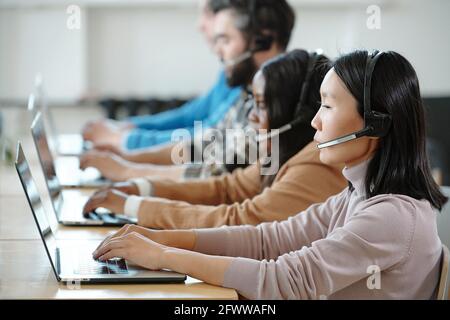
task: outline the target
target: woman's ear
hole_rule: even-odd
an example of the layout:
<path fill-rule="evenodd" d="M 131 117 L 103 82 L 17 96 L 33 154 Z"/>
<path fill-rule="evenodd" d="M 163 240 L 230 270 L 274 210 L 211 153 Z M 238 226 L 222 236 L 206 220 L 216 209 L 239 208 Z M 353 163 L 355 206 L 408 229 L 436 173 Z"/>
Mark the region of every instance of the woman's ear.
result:
<path fill-rule="evenodd" d="M 380 137 L 368 137 L 369 139 L 370 146 L 369 148 L 373 151 L 377 150 L 379 148 L 380 142 Z"/>

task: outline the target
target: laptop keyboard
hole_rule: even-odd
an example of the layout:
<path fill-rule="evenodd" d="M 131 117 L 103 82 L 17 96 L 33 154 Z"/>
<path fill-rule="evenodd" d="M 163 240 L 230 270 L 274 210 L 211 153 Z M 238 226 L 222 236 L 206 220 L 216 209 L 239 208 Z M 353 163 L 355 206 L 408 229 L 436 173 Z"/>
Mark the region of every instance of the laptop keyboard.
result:
<path fill-rule="evenodd" d="M 96 274 L 128 274 L 128 268 L 125 259 L 113 259 L 102 262 L 94 260 L 91 255 L 84 255 L 78 257 L 78 267 L 74 271 L 75 274 L 95 275 Z"/>
<path fill-rule="evenodd" d="M 93 220 L 100 221 L 104 221 L 105 223 L 116 224 L 120 224 L 135 223 L 135 221 L 134 220 L 122 215 L 117 215 L 113 213 L 97 213 L 96 211 L 92 211 L 87 214 L 87 218 Z"/>

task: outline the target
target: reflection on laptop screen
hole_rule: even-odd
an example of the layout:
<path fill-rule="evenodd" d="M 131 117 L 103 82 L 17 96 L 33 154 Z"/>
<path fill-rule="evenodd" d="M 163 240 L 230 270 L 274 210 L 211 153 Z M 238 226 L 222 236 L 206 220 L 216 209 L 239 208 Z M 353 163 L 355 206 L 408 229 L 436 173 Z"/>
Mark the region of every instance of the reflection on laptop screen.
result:
<path fill-rule="evenodd" d="M 28 97 L 28 102 L 27 109 L 31 112 L 33 117 L 35 117 L 38 112 L 39 112 L 38 108 L 36 104 L 36 99 L 34 94 L 30 94 L 29 99 Z"/>
<path fill-rule="evenodd" d="M 56 242 L 45 213 L 43 205 L 34 180 L 31 174 L 29 166 L 24 154 L 20 141 L 17 146 L 17 153 L 15 165 L 18 174 L 35 221 L 38 227 L 41 236 L 46 248 L 47 253 L 52 262 L 54 271 L 56 272 L 55 266 L 56 256 Z"/>
<path fill-rule="evenodd" d="M 53 157 L 50 151 L 42 118 L 42 114 L 39 112 L 36 116 L 32 124 L 31 129 L 33 138 L 37 151 L 40 162 L 43 169 L 45 178 L 49 192 L 52 198 L 52 199 L 58 196 L 61 191 L 61 187 L 57 176 L 54 162 Z"/>
<path fill-rule="evenodd" d="M 26 195 L 29 202 L 34 211 L 39 224 L 41 229 L 44 234 L 49 233 L 50 227 L 45 215 L 37 188 L 31 175 L 30 169 L 25 157 L 21 146 L 19 142 L 17 149 L 16 163 L 15 163 L 17 171 Z"/>

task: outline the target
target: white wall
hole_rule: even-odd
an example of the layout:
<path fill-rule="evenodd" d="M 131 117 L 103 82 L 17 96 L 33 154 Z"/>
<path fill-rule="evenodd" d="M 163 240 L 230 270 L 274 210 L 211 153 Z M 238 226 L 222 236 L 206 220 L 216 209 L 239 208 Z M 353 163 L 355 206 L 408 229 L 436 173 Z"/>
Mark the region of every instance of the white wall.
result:
<path fill-rule="evenodd" d="M 157 8 L 147 9 L 137 8 L 125 9 L 121 8 L 99 9 L 90 10 L 88 18 L 90 22 L 88 32 L 89 62 L 89 85 L 93 91 L 106 94 L 129 95 L 189 95 L 203 91 L 209 84 L 215 80 L 219 65 L 217 60 L 210 52 L 205 42 L 196 28 L 196 7 L 184 9 L 173 9 Z"/>
<path fill-rule="evenodd" d="M 450 95 L 450 83 L 449 79 L 450 65 L 450 20 L 447 16 L 450 12 L 450 0 L 433 0 L 429 1 L 417 0 L 392 0 L 381 3 L 381 30 L 369 30 L 366 26 L 367 15 L 364 7 L 320 9 L 307 7 L 299 10 L 297 15 L 298 21 L 292 43 L 292 47 L 300 46 L 310 48 L 321 47 L 332 56 L 336 56 L 341 52 L 345 52 L 358 48 L 393 50 L 400 52 L 412 63 L 418 73 L 423 93 L 430 96 L 445 95 Z"/>
<path fill-rule="evenodd" d="M 63 100 L 72 100 L 87 92 L 120 96 L 177 95 L 191 95 L 205 91 L 216 76 L 219 66 L 196 30 L 197 11 L 194 0 L 186 5 L 157 5 L 107 6 L 99 5 L 82 7 L 82 30 L 71 31 L 66 28 L 66 6 L 55 4 L 42 6 L 0 7 L 0 99 L 24 99 L 32 89 L 34 73 L 39 72 L 44 74 L 47 90 L 52 99 Z M 445 18 L 450 10 L 450 0 L 399 0 L 381 1 L 381 30 L 367 30 L 366 25 L 366 6 L 372 2 L 340 1 L 335 6 L 333 1 L 302 1 L 295 5 L 298 20 L 291 46 L 313 49 L 321 46 L 330 57 L 359 47 L 397 50 L 405 55 L 413 64 L 418 72 L 424 95 L 450 95 L 450 82 L 447 77 L 450 70 L 450 42 L 447 34 L 450 29 L 450 20 Z"/>
<path fill-rule="evenodd" d="M 86 30 L 72 32 L 65 28 L 66 20 L 65 11 L 58 8 L 32 9 L 25 8 L 21 9 L 0 9 L 0 99 L 20 99 L 26 97 L 32 90 L 36 73 L 42 72 L 52 98 L 62 99 L 73 98 L 85 90 L 86 78 L 86 59 L 85 36 Z"/>

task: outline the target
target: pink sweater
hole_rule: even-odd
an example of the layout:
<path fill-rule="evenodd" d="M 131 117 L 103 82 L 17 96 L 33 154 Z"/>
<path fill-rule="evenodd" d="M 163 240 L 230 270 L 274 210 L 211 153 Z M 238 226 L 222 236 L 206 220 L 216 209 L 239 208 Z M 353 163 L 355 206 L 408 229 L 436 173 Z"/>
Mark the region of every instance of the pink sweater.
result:
<path fill-rule="evenodd" d="M 435 218 L 435 212 L 428 201 L 395 194 L 378 195 L 369 199 L 365 197 L 364 181 L 369 161 L 343 170 L 343 174 L 354 187 L 353 192 L 348 188 L 320 204 L 316 204 L 283 222 L 264 223 L 257 226 L 239 226 L 196 230 L 197 239 L 195 251 L 211 254 L 236 257 L 226 271 L 223 285 L 237 290 L 242 296 L 252 299 L 427 299 L 434 298 L 438 282 L 442 245 L 438 236 Z"/>

